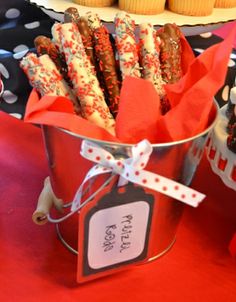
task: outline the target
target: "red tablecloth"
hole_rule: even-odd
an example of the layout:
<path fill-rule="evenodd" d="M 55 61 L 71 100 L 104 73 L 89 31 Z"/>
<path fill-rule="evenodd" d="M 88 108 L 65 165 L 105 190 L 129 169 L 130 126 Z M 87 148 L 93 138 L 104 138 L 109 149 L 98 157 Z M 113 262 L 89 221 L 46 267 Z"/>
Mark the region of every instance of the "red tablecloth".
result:
<path fill-rule="evenodd" d="M 76 257 L 67 250 L 58 240 L 53 225 L 49 224 L 40 227 L 33 224 L 31 217 L 35 207 L 38 196 L 43 186 L 43 180 L 48 174 L 46 158 L 44 151 L 40 129 L 34 126 L 26 124 L 4 113 L 0 113 L 0 169 L 1 173 L 0 188 L 0 301 L 7 302 L 22 301 L 26 302 L 45 301 L 95 301 L 150 301 L 215 301 L 236 301 L 236 262 L 231 257 L 228 251 L 228 244 L 236 229 L 236 208 L 235 191 L 227 188 L 216 175 L 212 173 L 207 161 L 204 157 L 193 182 L 192 187 L 208 195 L 205 201 L 196 209 L 187 207 L 178 230 L 177 240 L 171 251 L 158 260 L 118 274 L 81 285 L 76 284 Z"/>

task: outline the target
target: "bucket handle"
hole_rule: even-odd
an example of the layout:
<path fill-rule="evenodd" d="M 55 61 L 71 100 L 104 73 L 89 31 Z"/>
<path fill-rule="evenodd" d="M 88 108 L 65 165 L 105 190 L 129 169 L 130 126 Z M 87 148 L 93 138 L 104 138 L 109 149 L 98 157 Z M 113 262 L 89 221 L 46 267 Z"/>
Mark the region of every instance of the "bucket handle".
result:
<path fill-rule="evenodd" d="M 71 203 L 64 204 L 62 199 L 57 198 L 53 191 L 49 176 L 44 181 L 44 186 L 39 196 L 36 209 L 33 214 L 32 217 L 33 222 L 38 225 L 43 225 L 49 222 L 57 224 L 67 219 L 78 211 L 89 202 L 103 189 L 107 186 L 116 175 L 116 174 L 112 173 L 106 181 L 93 193 L 84 201 L 80 205 L 77 209 L 69 212 L 65 215 L 59 218 L 52 218 L 50 213 L 54 207 L 61 215 L 64 211 L 64 209 L 71 206 Z M 86 192 L 86 189 L 83 194 L 83 196 Z"/>

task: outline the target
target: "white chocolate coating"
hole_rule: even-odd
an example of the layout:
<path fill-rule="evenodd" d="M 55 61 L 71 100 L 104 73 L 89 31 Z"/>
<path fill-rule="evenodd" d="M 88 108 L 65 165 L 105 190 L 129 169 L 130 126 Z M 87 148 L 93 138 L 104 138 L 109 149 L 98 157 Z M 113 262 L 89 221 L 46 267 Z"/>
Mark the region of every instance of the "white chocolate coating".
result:
<path fill-rule="evenodd" d="M 116 15 L 115 20 L 116 44 L 122 76 L 123 80 L 126 76 L 141 77 L 140 69 L 139 60 L 134 30 L 135 30 L 135 26 L 134 22 L 128 14 L 121 12 Z"/>
<path fill-rule="evenodd" d="M 68 67 L 68 74 L 73 84 L 76 94 L 80 101 L 83 116 L 100 127 L 104 128 L 112 134 L 114 133 L 115 122 L 104 99 L 104 95 L 101 89 L 97 78 L 94 72 L 93 66 L 88 58 L 83 45 L 81 36 L 76 26 L 72 23 L 66 23 L 61 25 L 56 29 L 59 33 L 60 43 L 63 50 Z"/>
<path fill-rule="evenodd" d="M 159 48 L 158 41 L 156 37 L 155 31 L 152 25 L 147 23 L 143 23 L 139 25 L 140 29 L 140 41 L 141 47 L 140 52 L 141 58 L 142 74 L 143 78 L 148 80 L 152 82 L 160 97 L 164 96 L 165 92 L 163 86 L 166 83 L 162 79 L 161 72 L 159 56 Z"/>

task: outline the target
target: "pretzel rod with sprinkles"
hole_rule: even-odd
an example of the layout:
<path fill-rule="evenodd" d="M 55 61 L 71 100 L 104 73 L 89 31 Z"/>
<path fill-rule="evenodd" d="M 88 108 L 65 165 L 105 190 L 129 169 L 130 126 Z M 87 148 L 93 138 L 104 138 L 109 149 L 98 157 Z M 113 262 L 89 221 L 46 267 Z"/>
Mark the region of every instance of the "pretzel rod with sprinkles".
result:
<path fill-rule="evenodd" d="M 164 82 L 168 84 L 172 84 L 178 81 L 182 77 L 181 54 L 182 50 L 181 49 L 181 45 L 180 38 L 181 34 L 179 28 L 174 24 L 166 23 L 161 29 L 157 31 L 157 39 L 160 39 L 160 59 L 162 75 Z M 169 101 L 166 95 L 161 98 L 161 109 L 163 115 L 170 110 L 171 106 Z"/>
<path fill-rule="evenodd" d="M 78 8 L 72 7 L 67 8 L 64 12 L 64 23 L 75 23 L 75 25 L 78 21 L 80 17 L 80 15 L 77 9 Z"/>
<path fill-rule="evenodd" d="M 90 12 L 87 12 L 85 16 L 87 20 L 88 24 L 88 25 L 91 29 L 93 31 L 100 27 L 101 25 L 101 21 L 98 15 L 98 14 Z"/>
<path fill-rule="evenodd" d="M 90 60 L 92 65 L 95 66 L 95 59 L 93 47 L 93 35 L 91 30 L 88 24 L 87 18 L 83 16 L 81 16 L 76 24 L 78 28 L 82 38 L 83 44 L 85 48 L 86 53 L 88 56 Z"/>
<path fill-rule="evenodd" d="M 120 13 L 116 14 L 115 20 L 116 43 L 116 47 L 118 52 L 120 67 L 123 80 L 127 76 L 131 76 L 140 78 L 141 77 L 139 61 L 138 53 L 136 44 L 134 31 L 135 29 L 135 23 L 128 14 L 120 12 Z"/>
<path fill-rule="evenodd" d="M 68 83 L 71 87 L 70 79 L 69 81 L 68 74 L 68 69 L 63 55 L 56 46 L 55 43 L 52 42 L 50 38 L 40 35 L 41 36 L 37 36 L 34 40 L 34 44 L 36 49 L 37 54 L 40 56 L 46 54 L 50 57 L 63 77 Z"/>
<path fill-rule="evenodd" d="M 179 28 L 174 24 L 167 23 L 157 32 L 157 36 L 161 39 L 160 48 L 160 58 L 162 74 L 162 77 L 165 82 L 171 84 L 176 82 L 182 77 L 181 56 L 181 47 L 180 38 L 181 34 Z"/>
<path fill-rule="evenodd" d="M 60 42 L 60 38 L 58 28 L 59 28 L 61 24 L 56 22 L 56 23 L 53 24 L 51 28 L 52 37 L 52 41 L 58 49 L 60 53 L 62 53 L 64 55 L 62 47 Z"/>
<path fill-rule="evenodd" d="M 61 83 L 61 88 L 64 92 L 63 96 L 64 94 L 66 97 L 69 92 L 68 98 L 72 101 L 74 108 L 76 114 L 81 115 L 81 107 L 79 102 L 73 91 L 74 90 L 71 90 L 66 81 L 62 78 Z M 39 57 L 39 59 L 40 63 L 44 66 L 46 66 L 47 70 L 52 73 L 55 74 L 57 73 L 57 70 L 55 65 L 48 55 L 43 55 Z M 60 74 L 58 71 L 58 76 L 59 78 Z"/>
<path fill-rule="evenodd" d="M 92 32 L 88 24 L 87 18 L 83 16 L 80 16 L 77 9 L 73 7 L 70 7 L 64 11 L 64 23 L 73 23 L 77 26 L 82 38 L 83 44 L 85 48 L 86 53 L 88 56 L 90 60 L 92 65 L 95 66 L 95 61 L 93 47 L 93 41 Z"/>
<path fill-rule="evenodd" d="M 94 38 L 94 31 L 100 26 L 101 22 L 100 18 L 99 18 L 98 14 L 94 13 L 93 13 L 89 11 L 89 12 L 86 13 L 85 17 L 87 21 L 87 23 L 92 33 L 93 37 L 93 47 L 95 43 Z M 109 103 L 109 99 L 107 91 L 105 87 L 105 81 L 102 73 L 100 70 L 100 63 L 94 49 L 95 61 L 95 67 L 96 75 L 97 77 L 104 94 L 105 100 L 108 106 L 110 105 Z"/>
<path fill-rule="evenodd" d="M 71 92 L 68 86 L 62 76 L 58 71 L 55 65 L 49 57 L 49 56 L 45 54 L 39 58 L 36 54 L 32 53 L 28 53 L 20 62 L 20 66 L 23 70 L 27 76 L 31 84 L 42 96 L 47 95 L 53 95 L 64 96 L 70 99 L 73 103 L 76 102 L 75 98 Z"/>
<path fill-rule="evenodd" d="M 98 61 L 98 65 L 99 71 L 103 77 L 104 87 L 107 93 L 109 100 L 109 107 L 114 116 L 116 116 L 118 109 L 120 94 L 119 82 L 116 70 L 116 66 L 115 57 L 109 36 L 109 33 L 107 29 L 102 23 L 99 18 L 96 14 L 89 14 L 87 15 L 89 22 L 88 22 L 93 32 L 94 44 L 96 57 Z"/>
<path fill-rule="evenodd" d="M 148 23 L 143 23 L 139 25 L 140 29 L 140 58 L 142 69 L 142 77 L 152 82 L 160 97 L 163 97 L 165 93 L 163 86 L 165 83 L 162 78 L 160 65 L 159 54 L 160 51 L 158 42 L 156 38 L 156 33 L 152 25 Z"/>
<path fill-rule="evenodd" d="M 68 67 L 68 74 L 73 84 L 76 94 L 80 101 L 83 116 L 90 121 L 105 129 L 112 134 L 114 134 L 115 121 L 114 120 L 105 101 L 104 96 L 90 61 L 86 53 L 82 42 L 82 38 L 75 24 L 71 23 L 59 24 L 59 22 L 54 30 L 59 34 L 60 43 L 64 53 Z"/>

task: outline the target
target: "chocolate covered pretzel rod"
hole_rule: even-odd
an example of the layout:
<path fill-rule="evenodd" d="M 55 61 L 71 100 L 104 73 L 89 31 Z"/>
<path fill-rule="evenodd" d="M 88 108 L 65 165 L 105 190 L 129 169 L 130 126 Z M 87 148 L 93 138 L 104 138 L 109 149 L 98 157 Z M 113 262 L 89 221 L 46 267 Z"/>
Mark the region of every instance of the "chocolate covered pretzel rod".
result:
<path fill-rule="evenodd" d="M 158 36 L 161 40 L 160 47 L 160 60 L 161 64 L 162 76 L 163 80 L 167 83 L 174 83 L 178 81 L 182 77 L 181 56 L 181 45 L 180 40 L 181 34 L 179 28 L 174 24 L 167 23 L 163 27 L 159 33 L 158 31 Z"/>
<path fill-rule="evenodd" d="M 95 66 L 95 60 L 93 48 L 93 35 L 91 30 L 88 24 L 87 18 L 79 15 L 78 10 L 74 7 L 70 7 L 64 11 L 64 23 L 72 23 L 76 24 L 81 35 L 85 50 L 93 66 Z"/>
<path fill-rule="evenodd" d="M 160 49 L 159 48 L 159 44 L 156 38 L 156 33 L 152 25 L 148 23 L 143 23 L 139 25 L 140 29 L 140 58 L 142 70 L 142 77 L 152 82 L 160 97 L 162 98 L 165 94 L 163 86 L 165 83 L 162 78 L 161 71 L 159 56 Z"/>
<path fill-rule="evenodd" d="M 64 12 L 64 23 L 75 23 L 75 25 L 78 21 L 80 17 L 79 13 L 77 9 L 78 8 L 72 7 L 67 8 Z"/>
<path fill-rule="evenodd" d="M 120 12 L 120 13 L 116 14 L 115 20 L 116 44 L 117 49 L 119 58 L 120 67 L 123 80 L 127 76 L 141 77 L 138 54 L 134 31 L 135 29 L 135 23 L 128 14 Z"/>
<path fill-rule="evenodd" d="M 75 98 L 71 92 L 68 86 L 64 80 L 62 76 L 58 71 L 55 65 L 52 61 L 49 56 L 45 54 L 40 57 L 33 53 L 29 53 L 20 61 L 20 66 L 26 74 L 32 86 L 42 95 L 58 95 L 68 97 L 71 101 L 76 102 Z"/>
<path fill-rule="evenodd" d="M 98 14 L 90 12 L 87 12 L 85 16 L 87 20 L 88 24 L 88 25 L 91 29 L 93 31 L 100 27 L 101 25 L 101 21 L 98 15 Z"/>
<path fill-rule="evenodd" d="M 81 105 L 83 116 L 87 119 L 103 128 L 107 129 L 110 133 L 114 134 L 114 130 L 115 122 L 104 99 L 104 96 L 90 61 L 87 56 L 83 45 L 82 38 L 75 24 L 73 23 L 69 23 L 61 24 L 57 23 L 54 27 L 53 33 L 55 32 L 59 33 L 60 44 L 65 56 L 68 67 L 68 72 Z"/>
<path fill-rule="evenodd" d="M 72 101 L 75 113 L 79 115 L 83 114 L 82 113 L 81 111 L 81 107 L 80 103 L 75 95 L 73 90 L 71 90 L 64 79 L 63 77 L 61 80 L 61 88 L 64 92 L 64 94 L 61 94 L 67 96 L 67 92 L 68 94 L 68 98 Z M 46 67 L 48 71 L 52 73 L 52 74 L 56 74 L 55 65 L 48 55 L 43 55 L 39 57 L 39 61 L 40 61 L 42 65 Z M 60 75 L 60 73 L 58 73 L 57 76 L 58 78 Z M 60 95 L 59 93 L 58 95 Z"/>
<path fill-rule="evenodd" d="M 68 68 L 63 55 L 58 49 L 55 44 L 55 43 L 52 42 L 50 38 L 40 35 L 42 36 L 37 36 L 34 41 L 34 44 L 36 48 L 37 54 L 40 56 L 46 54 L 49 56 L 56 66 L 63 77 L 71 87 L 71 84 L 68 75 Z"/>
<path fill-rule="evenodd" d="M 86 53 L 88 56 L 90 60 L 92 65 L 95 66 L 95 59 L 93 45 L 93 34 L 88 24 L 86 17 L 82 17 L 81 16 L 76 24 L 78 28 L 82 38 L 83 44 L 85 48 Z"/>
<path fill-rule="evenodd" d="M 87 14 L 88 22 L 93 32 L 94 43 L 96 59 L 98 60 L 98 64 L 99 72 L 103 78 L 104 87 L 107 93 L 109 101 L 109 107 L 114 116 L 116 116 L 118 109 L 120 95 L 120 91 L 118 78 L 116 70 L 116 66 L 115 55 L 114 56 L 112 45 L 110 41 L 109 33 L 105 26 L 102 23 L 98 15 L 89 13 Z"/>

